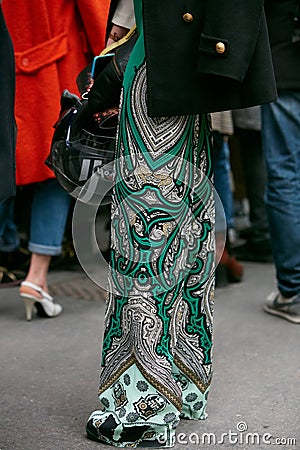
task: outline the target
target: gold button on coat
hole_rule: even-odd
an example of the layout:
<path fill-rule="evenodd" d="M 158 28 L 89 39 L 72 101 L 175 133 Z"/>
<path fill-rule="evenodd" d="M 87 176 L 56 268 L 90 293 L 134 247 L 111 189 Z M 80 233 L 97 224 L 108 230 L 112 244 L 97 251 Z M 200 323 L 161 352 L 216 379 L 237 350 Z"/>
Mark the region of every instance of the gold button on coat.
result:
<path fill-rule="evenodd" d="M 193 20 L 193 15 L 189 13 L 185 13 L 184 15 L 183 13 L 183 17 L 182 15 L 184 21 L 187 22 L 192 22 Z"/>
<path fill-rule="evenodd" d="M 219 42 L 217 43 L 215 48 L 216 48 L 217 53 L 221 54 L 225 52 L 226 48 L 224 43 L 223 42 Z"/>

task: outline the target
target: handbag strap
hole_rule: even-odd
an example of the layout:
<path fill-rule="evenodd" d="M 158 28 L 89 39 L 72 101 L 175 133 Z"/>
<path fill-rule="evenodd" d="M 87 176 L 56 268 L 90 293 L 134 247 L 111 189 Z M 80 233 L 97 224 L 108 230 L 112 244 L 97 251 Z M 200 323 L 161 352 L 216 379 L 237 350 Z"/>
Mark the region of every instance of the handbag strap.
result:
<path fill-rule="evenodd" d="M 134 25 L 127 33 L 125 36 L 116 42 L 105 48 L 100 54 L 100 56 L 106 55 L 106 54 L 111 52 L 128 41 L 136 31 L 136 25 Z"/>

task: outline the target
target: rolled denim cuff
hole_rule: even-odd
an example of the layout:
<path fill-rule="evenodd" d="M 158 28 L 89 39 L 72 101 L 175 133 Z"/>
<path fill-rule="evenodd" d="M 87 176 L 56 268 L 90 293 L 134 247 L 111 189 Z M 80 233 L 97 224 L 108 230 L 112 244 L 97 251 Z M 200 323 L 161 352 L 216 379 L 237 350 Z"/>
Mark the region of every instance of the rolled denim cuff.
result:
<path fill-rule="evenodd" d="M 62 246 L 51 246 L 33 243 L 29 241 L 28 245 L 28 249 L 30 252 L 44 255 L 55 256 L 61 254 L 62 250 Z"/>

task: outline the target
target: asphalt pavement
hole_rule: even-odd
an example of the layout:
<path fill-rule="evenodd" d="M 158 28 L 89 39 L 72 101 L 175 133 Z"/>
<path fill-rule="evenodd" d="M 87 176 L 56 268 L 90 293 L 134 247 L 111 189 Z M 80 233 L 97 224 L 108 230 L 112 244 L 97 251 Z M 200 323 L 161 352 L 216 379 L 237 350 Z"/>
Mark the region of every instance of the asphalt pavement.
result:
<path fill-rule="evenodd" d="M 85 435 L 85 424 L 90 412 L 99 407 L 97 395 L 105 303 L 103 292 L 80 270 L 75 272 L 58 271 L 50 273 L 50 285 L 64 309 L 63 315 L 53 319 L 41 319 L 35 316 L 31 322 L 26 322 L 22 303 L 18 295 L 18 288 L 0 289 L 0 331 L 1 343 L 0 396 L 0 450 L 91 450 L 112 448 L 88 440 Z M 278 447 L 287 450 L 300 448 L 299 411 L 300 396 L 299 339 L 300 327 L 265 313 L 262 309 L 264 299 L 275 286 L 274 268 L 272 264 L 245 263 L 245 274 L 243 282 L 216 290 L 214 321 L 214 374 L 208 406 L 208 418 L 204 421 L 182 421 L 177 430 L 175 450 L 199 448 L 208 449 L 263 449 Z"/>

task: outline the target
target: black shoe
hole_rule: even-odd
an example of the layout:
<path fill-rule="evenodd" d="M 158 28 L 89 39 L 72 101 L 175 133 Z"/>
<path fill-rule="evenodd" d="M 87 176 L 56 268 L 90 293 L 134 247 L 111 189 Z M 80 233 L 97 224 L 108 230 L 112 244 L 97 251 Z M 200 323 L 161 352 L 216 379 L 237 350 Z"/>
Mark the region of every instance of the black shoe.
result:
<path fill-rule="evenodd" d="M 258 240 L 253 240 L 249 239 L 246 243 L 239 246 L 234 247 L 232 250 L 234 254 L 238 259 L 242 261 L 259 262 L 273 262 L 273 259 L 270 242 L 268 239 Z"/>

